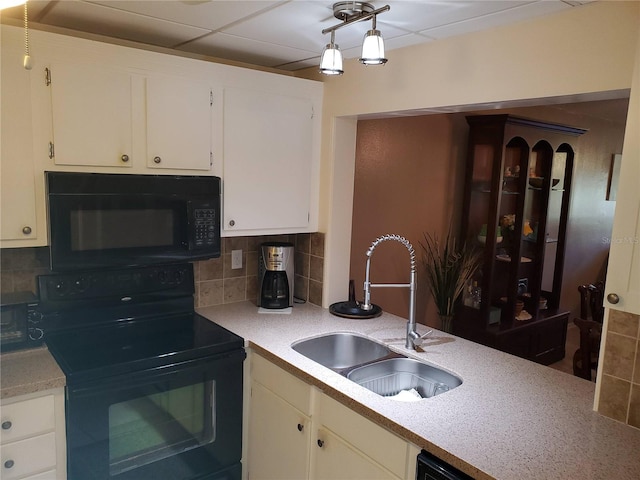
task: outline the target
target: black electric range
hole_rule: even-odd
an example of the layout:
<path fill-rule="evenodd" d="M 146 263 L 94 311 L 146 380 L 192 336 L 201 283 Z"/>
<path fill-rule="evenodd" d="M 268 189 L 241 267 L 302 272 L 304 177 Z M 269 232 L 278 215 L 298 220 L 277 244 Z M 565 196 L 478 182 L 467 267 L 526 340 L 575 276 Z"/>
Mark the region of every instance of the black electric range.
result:
<path fill-rule="evenodd" d="M 162 478 L 168 472 L 173 472 L 171 478 L 236 480 L 241 476 L 242 364 L 246 356 L 242 338 L 194 312 L 193 268 L 191 263 L 100 271 L 59 273 L 38 276 L 39 296 L 38 321 L 44 332 L 44 342 L 66 376 L 67 451 L 70 480 L 111 479 L 133 480 Z"/>

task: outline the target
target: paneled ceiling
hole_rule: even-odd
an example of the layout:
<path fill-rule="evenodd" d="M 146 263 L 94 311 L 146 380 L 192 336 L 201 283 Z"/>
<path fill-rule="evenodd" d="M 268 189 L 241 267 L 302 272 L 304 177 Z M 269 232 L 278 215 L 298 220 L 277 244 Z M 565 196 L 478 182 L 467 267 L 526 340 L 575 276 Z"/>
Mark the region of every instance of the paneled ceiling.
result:
<path fill-rule="evenodd" d="M 28 0 L 29 22 L 80 31 L 234 61 L 289 71 L 293 71 L 318 65 L 320 55 L 330 36 L 321 34 L 322 29 L 341 23 L 333 15 L 332 0 L 57 0 Z M 574 8 L 580 8 L 591 0 L 392 0 L 384 2 L 376 1 L 371 2 L 376 9 L 388 4 L 391 10 L 378 16 L 377 25 L 384 37 L 390 64 L 393 58 L 393 49 L 424 43 L 522 21 Z M 369 20 L 336 30 L 336 39 L 346 59 L 358 57 L 363 34 L 372 27 Z M 2 12 L 2 16 L 22 20 L 24 7 L 13 7 Z"/>

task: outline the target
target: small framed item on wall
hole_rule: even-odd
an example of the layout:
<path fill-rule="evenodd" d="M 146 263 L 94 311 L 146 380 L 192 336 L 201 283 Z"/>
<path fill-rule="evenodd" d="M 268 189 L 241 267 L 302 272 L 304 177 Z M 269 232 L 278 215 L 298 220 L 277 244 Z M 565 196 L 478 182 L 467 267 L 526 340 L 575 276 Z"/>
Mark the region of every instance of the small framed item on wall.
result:
<path fill-rule="evenodd" d="M 612 156 L 609 177 L 606 200 L 609 201 L 615 201 L 616 199 L 618 187 L 622 154 L 614 154 Z"/>

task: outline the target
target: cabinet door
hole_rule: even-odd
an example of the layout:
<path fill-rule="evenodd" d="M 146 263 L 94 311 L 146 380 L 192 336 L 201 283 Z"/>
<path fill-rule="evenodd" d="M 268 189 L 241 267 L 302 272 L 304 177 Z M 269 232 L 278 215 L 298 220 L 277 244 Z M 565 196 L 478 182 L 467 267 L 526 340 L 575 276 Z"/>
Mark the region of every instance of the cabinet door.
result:
<path fill-rule="evenodd" d="M 288 479 L 295 480 L 307 478 L 309 470 L 309 455 L 310 419 L 280 397 L 257 382 L 252 382 L 251 395 L 251 406 L 249 430 L 249 454 L 248 477 L 252 480 L 263 479 L 284 480 Z"/>
<path fill-rule="evenodd" d="M 640 315 L 640 190 L 637 185 L 640 174 L 640 139 L 638 133 L 640 129 L 640 38 L 639 36 L 636 58 L 624 140 L 615 215 L 611 243 L 605 295 L 605 306 Z M 615 294 L 619 300 L 612 304 L 608 299 L 610 294 Z"/>
<path fill-rule="evenodd" d="M 53 157 L 56 165 L 127 167 L 131 167 L 134 160 L 132 151 L 133 141 L 132 76 L 126 71 L 85 62 L 81 64 L 60 62 L 49 66 L 53 122 Z"/>
<path fill-rule="evenodd" d="M 407 442 L 399 437 L 326 395 L 319 393 L 316 399 L 316 407 L 314 419 L 316 435 L 312 439 L 312 478 L 401 478 L 406 477 Z"/>
<path fill-rule="evenodd" d="M 146 78 L 146 109 L 147 134 L 146 163 L 148 167 L 194 170 L 209 170 L 211 165 L 212 140 L 212 111 L 213 93 L 211 88 L 206 84 L 185 79 L 157 75 Z"/>
<path fill-rule="evenodd" d="M 33 150 L 30 79 L 34 72 L 25 70 L 22 66 L 24 52 L 12 41 L 10 29 L 2 28 L 2 45 L 0 85 L 1 89 L 1 142 L 0 165 L 0 190 L 2 210 L 2 221 L 0 225 L 0 241 L 17 240 L 22 242 L 36 239 L 38 232 L 36 221 L 36 188 Z M 17 244 L 11 246 L 29 246 Z"/>
<path fill-rule="evenodd" d="M 260 230 L 285 233 L 303 229 L 309 225 L 312 165 L 313 103 L 308 99 L 248 90 L 229 88 L 224 91 L 224 220 L 223 227 L 226 232 Z"/>
<path fill-rule="evenodd" d="M 328 429 L 320 429 L 317 435 L 316 444 L 313 448 L 315 452 L 312 472 L 310 478 L 314 480 L 327 480 L 348 479 L 355 480 L 394 479 L 398 478 L 368 457 L 363 454 Z"/>

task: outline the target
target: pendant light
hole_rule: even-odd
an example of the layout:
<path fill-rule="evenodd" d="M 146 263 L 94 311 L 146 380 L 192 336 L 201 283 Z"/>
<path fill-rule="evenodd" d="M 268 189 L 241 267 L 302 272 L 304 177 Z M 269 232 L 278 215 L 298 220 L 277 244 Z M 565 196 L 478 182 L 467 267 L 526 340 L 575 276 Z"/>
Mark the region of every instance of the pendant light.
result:
<path fill-rule="evenodd" d="M 364 37 L 362 47 L 362 53 L 359 61 L 365 65 L 379 65 L 387 63 L 387 58 L 385 58 L 384 41 L 380 31 L 376 29 L 376 17 L 374 14 L 372 21 L 372 29 L 367 31 Z"/>
<path fill-rule="evenodd" d="M 342 54 L 337 44 L 335 44 L 335 31 L 331 31 L 331 38 L 330 43 L 326 45 L 321 57 L 320 68 L 320 72 L 326 75 L 343 75 L 343 61 Z"/>

